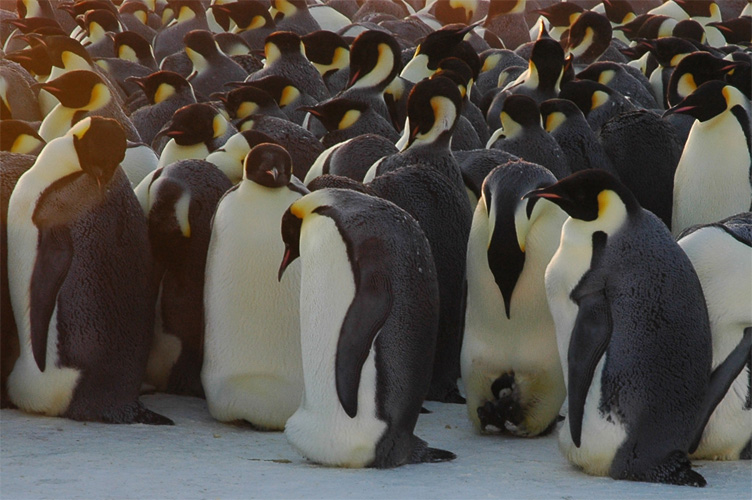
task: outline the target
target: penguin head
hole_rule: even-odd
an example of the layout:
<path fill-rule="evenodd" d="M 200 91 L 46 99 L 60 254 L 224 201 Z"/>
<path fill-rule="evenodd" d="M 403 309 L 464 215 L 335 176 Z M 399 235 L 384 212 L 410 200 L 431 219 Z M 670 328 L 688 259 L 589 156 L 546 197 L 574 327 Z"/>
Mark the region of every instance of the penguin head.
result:
<path fill-rule="evenodd" d="M 704 29 L 700 23 L 692 19 L 686 19 L 678 22 L 672 31 L 672 36 L 694 41 L 698 43 L 704 44 L 706 40 L 706 34 Z"/>
<path fill-rule="evenodd" d="M 154 57 L 151 45 L 147 40 L 137 33 L 130 31 L 125 31 L 120 33 L 116 33 L 113 38 L 114 47 L 115 53 L 118 58 L 142 64 L 148 67 L 150 63 L 144 64 L 144 61 L 153 60 Z"/>
<path fill-rule="evenodd" d="M 558 98 L 567 99 L 575 103 L 586 117 L 592 111 L 607 103 L 615 92 L 608 87 L 597 82 L 589 80 L 570 81 L 563 85 Z"/>
<path fill-rule="evenodd" d="M 576 116 L 582 117 L 583 123 L 585 119 L 581 111 L 576 104 L 569 100 L 557 98 L 544 101 L 540 106 L 541 117 L 545 130 L 549 133 L 553 133 L 563 124 L 569 119 Z"/>
<path fill-rule="evenodd" d="M 647 47 L 650 52 L 656 59 L 660 65 L 667 68 L 676 66 L 683 58 L 697 50 L 697 48 L 690 41 L 676 37 L 672 36 L 649 40 L 644 40 L 639 43 Z"/>
<path fill-rule="evenodd" d="M 299 53 L 304 55 L 303 46 L 299 36 L 295 33 L 287 31 L 277 31 L 266 37 L 264 46 L 265 64 L 266 68 L 285 54 L 294 54 Z"/>
<path fill-rule="evenodd" d="M 302 37 L 306 57 L 314 66 L 319 72 L 323 76 L 347 67 L 350 61 L 350 46 L 342 37 L 337 34 L 330 31 L 320 30 L 308 34 Z"/>
<path fill-rule="evenodd" d="M 341 98 L 333 98 L 314 106 L 298 108 L 309 112 L 318 119 L 325 127 L 329 131 L 342 130 L 354 125 L 369 108 L 368 104 L 351 99 L 339 97 Z"/>
<path fill-rule="evenodd" d="M 349 76 L 346 88 L 364 88 L 375 87 L 382 90 L 388 86 L 401 70 L 401 52 L 400 47 L 395 38 L 387 33 L 370 29 L 358 35 L 352 43 L 350 51 Z"/>
<path fill-rule="evenodd" d="M 749 44 L 752 39 L 752 29 L 749 16 L 742 16 L 738 18 L 721 21 L 711 22 L 706 25 L 717 29 L 722 35 L 728 44 L 735 44 L 740 45 L 745 44 Z"/>
<path fill-rule="evenodd" d="M 214 33 L 214 38 L 221 52 L 228 56 L 243 55 L 251 55 L 251 47 L 241 36 L 230 32 L 224 32 L 222 33 Z"/>
<path fill-rule="evenodd" d="M 501 15 L 524 13 L 526 5 L 526 0 L 495 0 L 489 3 L 489 6 L 485 24 L 487 24 L 495 18 Z"/>
<path fill-rule="evenodd" d="M 82 109 L 91 110 L 100 109 L 110 101 L 111 94 L 107 86 L 98 74 L 87 70 L 75 70 L 63 74 L 55 79 L 39 85 L 40 88 L 45 90 L 57 98 L 64 107 L 72 109 Z"/>
<path fill-rule="evenodd" d="M 130 15 L 144 25 L 148 27 L 149 19 L 149 15 L 152 11 L 146 4 L 139 1 L 129 1 L 122 3 L 118 10 L 121 15 Z"/>
<path fill-rule="evenodd" d="M 743 94 L 736 88 L 722 81 L 714 80 L 703 83 L 695 91 L 664 113 L 664 117 L 673 114 L 685 114 L 693 117 L 701 122 L 709 120 L 736 106 L 740 106 L 744 113 L 749 113 L 749 102 Z"/>
<path fill-rule="evenodd" d="M 454 57 L 448 57 L 440 61 L 437 67 L 437 71 L 432 77 L 444 76 L 454 81 L 457 85 L 463 99 L 468 98 L 472 89 L 474 78 L 472 70 L 468 64 L 460 58 Z"/>
<path fill-rule="evenodd" d="M 73 143 L 81 170 L 97 180 L 98 185 L 102 188 L 109 182 L 118 166 L 124 160 L 127 143 L 125 132 L 119 123 L 115 120 L 96 116 L 91 116 L 84 119 L 73 126 L 65 136 L 73 138 Z"/>
<path fill-rule="evenodd" d="M 271 143 L 276 144 L 277 142 L 262 132 L 249 130 L 234 134 L 222 146 L 211 153 L 207 156 L 206 160 L 216 166 L 235 184 L 239 183 L 243 178 L 244 170 L 243 165 L 246 157 L 253 147 L 259 144 L 266 143 Z"/>
<path fill-rule="evenodd" d="M 582 57 L 587 57 L 594 59 L 605 51 L 609 44 L 612 38 L 612 29 L 611 24 L 606 17 L 595 12 L 589 11 L 579 16 L 575 23 L 571 26 L 567 42 L 566 50 L 568 54 L 572 54 L 575 58 Z"/>
<path fill-rule="evenodd" d="M 211 32 L 207 30 L 192 30 L 187 33 L 183 39 L 186 54 L 191 61 L 195 70 L 201 72 L 207 65 L 207 61 L 221 55 L 222 53 Z"/>
<path fill-rule="evenodd" d="M 259 2 L 232 2 L 221 4 L 215 3 L 209 7 L 214 11 L 215 17 L 225 15 L 235 23 L 240 32 L 263 28 L 274 28 L 275 24 L 268 10 Z"/>
<path fill-rule="evenodd" d="M 527 248 L 527 236 L 538 218 L 545 213 L 547 208 L 558 210 L 546 202 L 541 203 L 539 198 L 522 199 L 523 195 L 533 190 L 550 186 L 556 182 L 555 176 L 547 169 L 539 165 L 519 160 L 514 160 L 493 169 L 483 181 L 481 202 L 488 218 L 489 238 L 487 253 L 488 264 L 503 298 L 507 317 L 509 318 L 512 294 L 525 264 Z"/>
<path fill-rule="evenodd" d="M 278 109 L 279 107 L 275 99 L 267 92 L 255 86 L 244 85 L 229 92 L 225 95 L 214 94 L 213 96 L 221 100 L 224 104 L 225 109 L 233 119 L 244 119 L 255 114 L 262 114 L 264 110 L 273 109 Z"/>
<path fill-rule="evenodd" d="M 522 199 L 544 198 L 554 203 L 567 213 L 571 218 L 586 222 L 591 222 L 599 220 L 614 229 L 620 227 L 624 222 L 627 215 L 639 211 L 640 207 L 631 191 L 610 173 L 600 169 L 586 169 L 575 173 L 550 186 L 534 190 L 526 194 Z"/>
<path fill-rule="evenodd" d="M 134 77 L 130 77 L 125 81 L 131 81 L 137 84 L 142 89 L 150 104 L 157 104 L 162 102 L 175 94 L 180 94 L 184 92 L 190 92 L 195 101 L 191 84 L 185 78 L 178 74 L 170 71 L 162 70 L 142 78 Z"/>
<path fill-rule="evenodd" d="M 65 35 L 59 24 L 56 20 L 42 17 L 33 17 L 31 18 L 7 19 L 3 21 L 5 24 L 13 26 L 19 29 L 22 33 L 27 34 L 33 32 L 38 33 L 41 28 L 57 28 L 61 30 L 61 35 Z"/>
<path fill-rule="evenodd" d="M 40 42 L 30 48 L 15 52 L 6 54 L 4 58 L 17 63 L 23 67 L 30 74 L 41 79 L 50 75 L 52 64 L 45 48 Z"/>
<path fill-rule="evenodd" d="M 572 25 L 580 15 L 584 12 L 583 8 L 576 4 L 571 2 L 559 2 L 542 9 L 534 11 L 547 19 L 552 27 L 568 27 Z"/>
<path fill-rule="evenodd" d="M 622 25 L 630 22 L 636 18 L 636 15 L 632 6 L 628 0 L 604 0 L 603 3 L 605 14 L 611 23 Z"/>
<path fill-rule="evenodd" d="M 104 39 L 107 32 L 115 33 L 123 31 L 122 27 L 117 18 L 111 11 L 103 9 L 88 10 L 82 17 L 80 15 L 77 19 L 81 19 L 79 23 L 86 32 L 89 39 L 92 43 L 96 43 Z"/>
<path fill-rule="evenodd" d="M 627 39 L 631 41 L 638 37 L 641 28 L 647 21 L 655 16 L 648 14 L 641 14 L 632 19 L 632 20 L 612 29 L 615 31 L 621 31 Z"/>
<path fill-rule="evenodd" d="M 18 120 L 8 119 L 0 120 L 0 151 L 5 151 L 22 154 L 37 154 L 46 143 L 33 127 L 26 122 Z"/>
<path fill-rule="evenodd" d="M 624 71 L 621 65 L 617 63 L 609 61 L 601 61 L 590 64 L 590 65 L 582 71 L 577 74 L 576 77 L 581 80 L 589 80 L 597 82 L 603 85 L 607 85 L 616 76 Z"/>
<path fill-rule="evenodd" d="M 269 143 L 264 143 L 256 145 L 252 148 L 246 157 L 244 163 L 244 179 L 249 180 L 266 187 L 271 188 L 278 188 L 288 185 L 292 177 L 292 161 L 290 156 L 286 149 L 277 144 Z"/>
<path fill-rule="evenodd" d="M 269 9 L 269 12 L 275 22 L 279 22 L 283 19 L 291 17 L 301 11 L 308 11 L 308 6 L 305 0 L 271 0 L 271 5 Z"/>
<path fill-rule="evenodd" d="M 167 5 L 162 12 L 163 23 L 167 22 L 170 15 L 175 17 L 174 23 L 178 24 L 190 21 L 197 18 L 200 19 L 205 19 L 206 17 L 205 9 L 203 3 L 199 0 L 167 0 Z"/>
<path fill-rule="evenodd" d="M 299 99 L 303 93 L 295 84 L 293 81 L 286 77 L 279 75 L 271 75 L 245 83 L 248 85 L 264 91 L 274 99 L 280 108 L 286 107 Z"/>
<path fill-rule="evenodd" d="M 306 195 L 291 204 L 282 217 L 281 230 L 282 239 L 285 245 L 285 249 L 278 274 L 278 279 L 281 280 L 282 276 L 289 265 L 300 256 L 300 241 L 302 225 L 305 218 L 332 206 L 334 201 L 329 193 L 330 189 L 322 189 Z"/>
<path fill-rule="evenodd" d="M 414 86 L 408 97 L 407 108 L 407 126 L 404 133 L 408 134 L 405 149 L 410 147 L 414 143 L 431 144 L 444 140 L 449 141 L 458 121 L 462 104 L 462 98 L 459 90 L 453 81 L 445 77 L 439 77 L 429 80 L 423 80 Z"/>
<path fill-rule="evenodd" d="M 456 55 L 455 48 L 462 43 L 464 38 L 477 25 L 469 25 L 453 24 L 444 27 L 427 35 L 425 39 L 417 46 L 413 57 L 403 69 L 400 76 L 408 81 L 416 83 L 423 79 L 431 76 L 437 69 L 439 62 L 446 57 Z"/>
<path fill-rule="evenodd" d="M 171 120 L 158 133 L 154 140 L 164 135 L 168 136 L 181 146 L 188 146 L 210 141 L 221 136 L 227 131 L 228 123 L 223 114 L 209 104 L 201 103 L 195 103 L 183 107 L 175 111 Z"/>
<path fill-rule="evenodd" d="M 690 18 L 708 18 L 714 21 L 721 21 L 721 12 L 717 3 L 713 0 L 673 0 L 678 5 L 688 14 Z"/>
<path fill-rule="evenodd" d="M 528 76 L 526 86 L 537 88 L 545 88 L 554 89 L 558 92 L 559 87 L 563 73 L 565 54 L 560 44 L 554 40 L 549 38 L 541 38 L 535 42 L 531 54 L 528 65 Z"/>
<path fill-rule="evenodd" d="M 500 117 L 504 138 L 511 139 L 516 137 L 522 133 L 524 129 L 537 128 L 541 128 L 541 117 L 539 108 L 536 102 L 530 97 L 523 95 L 511 95 L 505 99 Z"/>
<path fill-rule="evenodd" d="M 434 17 L 443 25 L 458 23 L 465 24 L 469 24 L 479 7 L 479 0 L 437 0 L 435 6 Z"/>
<path fill-rule="evenodd" d="M 92 59 L 81 43 L 74 39 L 67 36 L 46 36 L 42 38 L 42 42 L 45 47 L 52 66 L 59 68 L 69 69 L 90 69 L 92 65 Z"/>
<path fill-rule="evenodd" d="M 669 104 L 674 105 L 695 91 L 703 83 L 713 80 L 722 80 L 727 73 L 739 66 L 739 63 L 718 58 L 707 52 L 698 51 L 688 55 L 678 63 L 673 72 L 669 81 L 667 92 Z"/>

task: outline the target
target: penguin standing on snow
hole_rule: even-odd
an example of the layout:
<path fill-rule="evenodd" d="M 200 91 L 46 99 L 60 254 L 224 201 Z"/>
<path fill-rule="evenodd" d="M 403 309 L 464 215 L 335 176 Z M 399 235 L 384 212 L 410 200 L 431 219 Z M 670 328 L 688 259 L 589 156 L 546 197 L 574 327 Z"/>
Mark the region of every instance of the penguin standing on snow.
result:
<path fill-rule="evenodd" d="M 310 194 L 293 203 L 282 218 L 282 233 L 286 248 L 279 275 L 300 255 L 301 259 L 300 321 L 304 384 L 303 397 L 299 408 L 287 422 L 284 433 L 293 446 L 310 460 L 334 466 L 387 468 L 409 463 L 446 461 L 456 457 L 452 453 L 431 448 L 413 432 L 429 383 L 438 319 L 438 288 L 430 248 L 417 223 L 405 212 L 392 203 L 349 190 L 325 189 Z"/>
<path fill-rule="evenodd" d="M 222 198 L 214 218 L 207 260 L 204 296 L 206 307 L 205 355 L 202 375 L 209 411 L 215 419 L 222 421 L 245 420 L 258 427 L 271 430 L 283 430 L 287 419 L 298 409 L 303 389 L 303 371 L 301 357 L 299 316 L 300 288 L 300 264 L 294 263 L 281 281 L 277 279 L 277 264 L 284 247 L 278 223 L 289 206 L 308 192 L 292 174 L 291 158 L 283 147 L 263 142 L 252 149 L 245 160 L 243 179 Z"/>
<path fill-rule="evenodd" d="M 148 190 L 149 205 L 147 214 L 151 247 L 157 265 L 155 275 L 160 284 L 156 314 L 155 339 L 147 366 L 145 382 L 163 392 L 196 396 L 204 396 L 200 376 L 203 354 L 204 324 L 204 270 L 211 229 L 211 220 L 220 198 L 232 185 L 229 179 L 212 164 L 201 160 L 182 160 L 170 164 L 154 174 Z"/>
<path fill-rule="evenodd" d="M 718 367 L 739 342 L 746 329 L 752 328 L 752 311 L 749 306 L 752 301 L 752 212 L 744 212 L 718 222 L 689 228 L 679 236 L 678 242 L 691 261 L 702 285 L 710 319 L 713 348 L 713 368 Z M 708 421 L 697 449 L 692 455 L 693 459 L 722 460 L 752 459 L 752 391 L 751 385 L 752 355 Z"/>
<path fill-rule="evenodd" d="M 534 189 L 554 184 L 557 180 L 547 169 L 522 161 L 513 161 L 497 167 L 487 176 L 483 186 L 483 194 L 475 211 L 468 247 L 467 273 L 468 293 L 461 361 L 462 377 L 466 392 L 468 414 L 476 429 L 484 433 L 488 425 L 519 436 L 536 436 L 553 428 L 566 394 L 557 347 L 554 322 L 548 310 L 544 280 L 545 269 L 558 246 L 561 225 L 566 217 L 565 213 L 548 200 L 534 199 L 522 200 L 523 195 Z"/>
<path fill-rule="evenodd" d="M 750 102 L 737 88 L 720 81 L 714 80 L 703 84 L 674 107 L 668 110 L 666 114 L 681 113 L 696 118 L 686 142 L 674 176 L 672 223 L 672 231 L 675 235 L 692 225 L 714 222 L 741 212 L 750 210 L 752 201 L 752 148 L 750 144 Z"/>
<path fill-rule="evenodd" d="M 146 409 L 137 399 L 153 334 L 154 296 L 150 282 L 151 264 L 146 223 L 125 175 L 117 166 L 125 155 L 126 141 L 123 129 L 113 120 L 92 116 L 79 122 L 64 136 L 48 143 L 32 168 L 19 179 L 9 202 L 8 219 L 15 222 L 8 227 L 8 265 L 11 297 L 22 350 L 8 381 L 9 397 L 22 410 L 75 419 L 120 423 L 172 424 L 170 420 Z"/>
<path fill-rule="evenodd" d="M 613 478 L 684 485 L 705 486 L 705 479 L 691 468 L 688 453 L 694 450 L 710 411 L 746 363 L 752 343 L 752 329 L 727 360 L 711 377 L 711 347 L 709 321 L 701 286 L 688 258 L 674 241 L 666 227 L 651 213 L 641 208 L 630 191 L 613 176 L 596 168 L 579 172 L 553 185 L 527 193 L 525 199 L 546 198 L 570 214 L 562 228 L 561 244 L 546 270 L 545 280 L 549 306 L 556 325 L 557 341 L 567 388 L 569 413 L 559 436 L 559 446 L 568 460 L 593 475 L 608 475 Z"/>

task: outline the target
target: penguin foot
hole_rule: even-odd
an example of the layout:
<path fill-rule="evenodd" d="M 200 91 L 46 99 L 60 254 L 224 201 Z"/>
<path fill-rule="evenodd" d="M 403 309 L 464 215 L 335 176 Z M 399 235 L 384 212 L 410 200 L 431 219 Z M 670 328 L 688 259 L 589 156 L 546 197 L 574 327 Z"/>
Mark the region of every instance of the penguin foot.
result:
<path fill-rule="evenodd" d="M 665 461 L 648 472 L 645 476 L 638 475 L 628 478 L 640 481 L 646 481 L 684 486 L 703 487 L 707 484 L 703 476 L 692 469 L 690 461 L 684 453 L 676 451 L 669 455 Z"/>
<path fill-rule="evenodd" d="M 433 412 L 429 410 L 422 406 L 420 412 L 420 414 L 430 414 Z"/>
<path fill-rule="evenodd" d="M 432 386 L 425 398 L 425 400 L 454 404 L 465 404 L 466 400 L 459 392 L 456 385 L 446 390 L 435 390 Z"/>
<path fill-rule="evenodd" d="M 415 464 L 420 463 L 435 463 L 449 461 L 455 459 L 456 455 L 450 451 L 428 447 L 426 442 L 421 439 L 416 437 L 414 440 L 415 444 L 411 454 L 407 463 Z"/>
<path fill-rule="evenodd" d="M 138 400 L 134 405 L 121 408 L 107 414 L 101 416 L 101 421 L 108 423 L 123 424 L 129 424 L 140 423 L 150 425 L 174 425 L 174 422 L 170 419 L 152 411 L 143 406 L 144 405 Z"/>

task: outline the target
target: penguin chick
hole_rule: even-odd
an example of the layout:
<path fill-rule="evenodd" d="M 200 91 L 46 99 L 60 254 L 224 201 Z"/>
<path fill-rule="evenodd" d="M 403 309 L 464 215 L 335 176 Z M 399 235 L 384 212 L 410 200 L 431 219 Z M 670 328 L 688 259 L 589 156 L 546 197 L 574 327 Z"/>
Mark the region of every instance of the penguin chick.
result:
<path fill-rule="evenodd" d="M 485 432 L 488 425 L 517 436 L 532 437 L 553 429 L 566 394 L 557 347 L 554 322 L 548 310 L 544 280 L 545 269 L 558 247 L 561 227 L 567 215 L 552 203 L 537 199 L 522 200 L 523 195 L 534 189 L 554 184 L 557 180 L 546 168 L 519 160 L 500 165 L 490 172 L 483 184 L 483 194 L 476 208 L 469 240 L 467 268 L 468 291 L 462 354 L 462 377 L 466 390 L 468 415 L 477 431 Z"/>
<path fill-rule="evenodd" d="M 702 84 L 689 96 L 667 111 L 666 116 L 675 113 L 690 115 L 696 119 L 683 150 L 674 177 L 672 224 L 672 233 L 678 234 L 689 226 L 713 222 L 744 211 L 749 211 L 752 201 L 752 179 L 749 168 L 752 163 L 750 141 L 750 102 L 737 88 L 715 80 Z"/>
<path fill-rule="evenodd" d="M 711 344 L 708 315 L 701 286 L 689 260 L 665 227 L 653 214 L 642 209 L 626 187 L 603 170 L 589 169 L 571 175 L 552 186 L 529 192 L 524 199 L 545 198 L 560 206 L 570 216 L 563 224 L 561 242 L 545 273 L 547 298 L 554 320 L 569 402 L 569 414 L 559 436 L 560 449 L 568 460 L 591 475 L 608 475 L 612 478 L 704 487 L 706 480 L 692 468 L 687 454 L 693 450 L 711 411 L 746 362 L 752 340 L 752 330 L 736 348 L 731 362 L 711 375 Z"/>
<path fill-rule="evenodd" d="M 151 260 L 145 219 L 140 213 L 131 187 L 118 165 L 125 155 L 126 135 L 115 120 L 95 116 L 88 117 L 74 125 L 66 135 L 47 144 L 32 167 L 19 180 L 9 201 L 8 218 L 15 223 L 8 227 L 9 279 L 12 303 L 22 351 L 8 379 L 9 396 L 12 402 L 25 411 L 80 420 L 122 423 L 173 424 L 170 420 L 146 409 L 137 398 L 153 333 L 154 294 L 150 286 Z"/>
<path fill-rule="evenodd" d="M 285 252 L 280 269 L 280 276 L 297 257 L 301 256 L 300 301 L 301 350 L 303 354 L 304 397 L 299 408 L 285 424 L 285 436 L 301 454 L 313 461 L 335 466 L 388 468 L 410 463 L 446 461 L 456 457 L 451 452 L 430 448 L 412 433 L 429 384 L 438 316 L 438 288 L 430 248 L 417 223 L 406 213 L 391 202 L 349 190 L 323 189 L 310 194 L 293 203 L 281 220 Z M 322 309 L 322 296 L 329 299 Z"/>
<path fill-rule="evenodd" d="M 57 137 L 64 135 L 73 125 L 86 116 L 100 116 L 115 119 L 126 132 L 128 140 L 140 142 L 141 138 L 128 117 L 124 113 L 105 82 L 97 73 L 86 70 L 73 70 L 65 73 L 55 79 L 38 86 L 48 92 L 60 102 L 45 118 L 39 128 L 39 135 L 48 142 Z"/>
<path fill-rule="evenodd" d="M 538 106 L 532 98 L 522 95 L 512 95 L 505 100 L 503 109 L 500 116 L 502 127 L 494 132 L 488 142 L 487 148 L 499 149 L 516 156 L 523 160 L 536 163 L 547 168 L 558 178 L 566 177 L 569 173 L 568 159 L 553 137 L 542 128 L 540 112 Z"/>
<path fill-rule="evenodd" d="M 245 160 L 242 180 L 222 198 L 213 219 L 211 240 L 207 257 L 205 290 L 206 318 L 205 356 L 202 374 L 209 411 L 215 419 L 222 421 L 245 420 L 260 428 L 272 430 L 283 430 L 287 420 L 299 407 L 303 390 L 303 375 L 300 328 L 300 265 L 293 264 L 281 281 L 277 279 L 279 253 L 284 253 L 284 245 L 278 224 L 288 207 L 308 192 L 292 174 L 291 158 L 281 146 L 263 142 L 253 147 Z M 244 260 L 243 255 L 254 256 Z"/>
<path fill-rule="evenodd" d="M 702 285 L 709 314 L 713 348 L 713 359 L 712 364 L 714 369 L 722 363 L 740 341 L 746 328 L 752 327 L 752 315 L 748 306 L 752 299 L 752 213 L 745 212 L 714 223 L 690 227 L 680 234 L 677 241 L 691 261 Z M 749 459 L 749 449 L 752 436 L 752 413 L 750 394 L 750 377 L 751 361 L 736 379 L 708 421 L 697 449 L 692 455 L 692 459 L 709 460 L 728 460 Z"/>

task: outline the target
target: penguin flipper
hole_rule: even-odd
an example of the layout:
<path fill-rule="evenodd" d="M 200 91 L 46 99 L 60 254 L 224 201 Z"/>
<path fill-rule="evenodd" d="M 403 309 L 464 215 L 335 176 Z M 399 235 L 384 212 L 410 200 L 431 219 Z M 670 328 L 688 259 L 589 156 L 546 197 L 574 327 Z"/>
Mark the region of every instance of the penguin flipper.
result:
<path fill-rule="evenodd" d="M 568 375 L 569 421 L 571 436 L 575 445 L 579 447 L 581 442 L 582 423 L 586 399 L 596 366 L 607 348 L 612 334 L 612 322 L 610 310 L 605 291 L 601 290 L 577 297 L 573 292 L 573 297 L 579 306 L 578 313 L 571 337 L 568 353 Z"/>
<path fill-rule="evenodd" d="M 375 338 L 387 319 L 392 306 L 393 300 L 389 278 L 380 268 L 380 255 L 384 255 L 381 241 L 375 238 L 370 238 L 359 245 L 358 249 L 356 293 L 343 322 L 337 346 L 336 363 L 336 385 L 338 397 L 346 413 L 353 419 L 357 413 L 359 384 L 363 365 L 368 356 Z"/>
<path fill-rule="evenodd" d="M 39 228 L 38 247 L 38 252 L 32 275 L 30 289 L 30 326 L 32 353 L 39 369 L 43 372 L 46 366 L 46 356 L 49 326 L 59 291 L 70 267 L 73 255 L 73 245 L 68 226 L 53 226 Z"/>
<path fill-rule="evenodd" d="M 704 430 L 710 417 L 717 406 L 725 396 L 731 385 L 745 366 L 752 360 L 752 327 L 746 327 L 742 339 L 722 363 L 718 365 L 711 375 L 708 391 L 705 398 L 705 402 L 703 418 L 689 450 L 690 454 L 696 451 L 702 436 Z"/>

